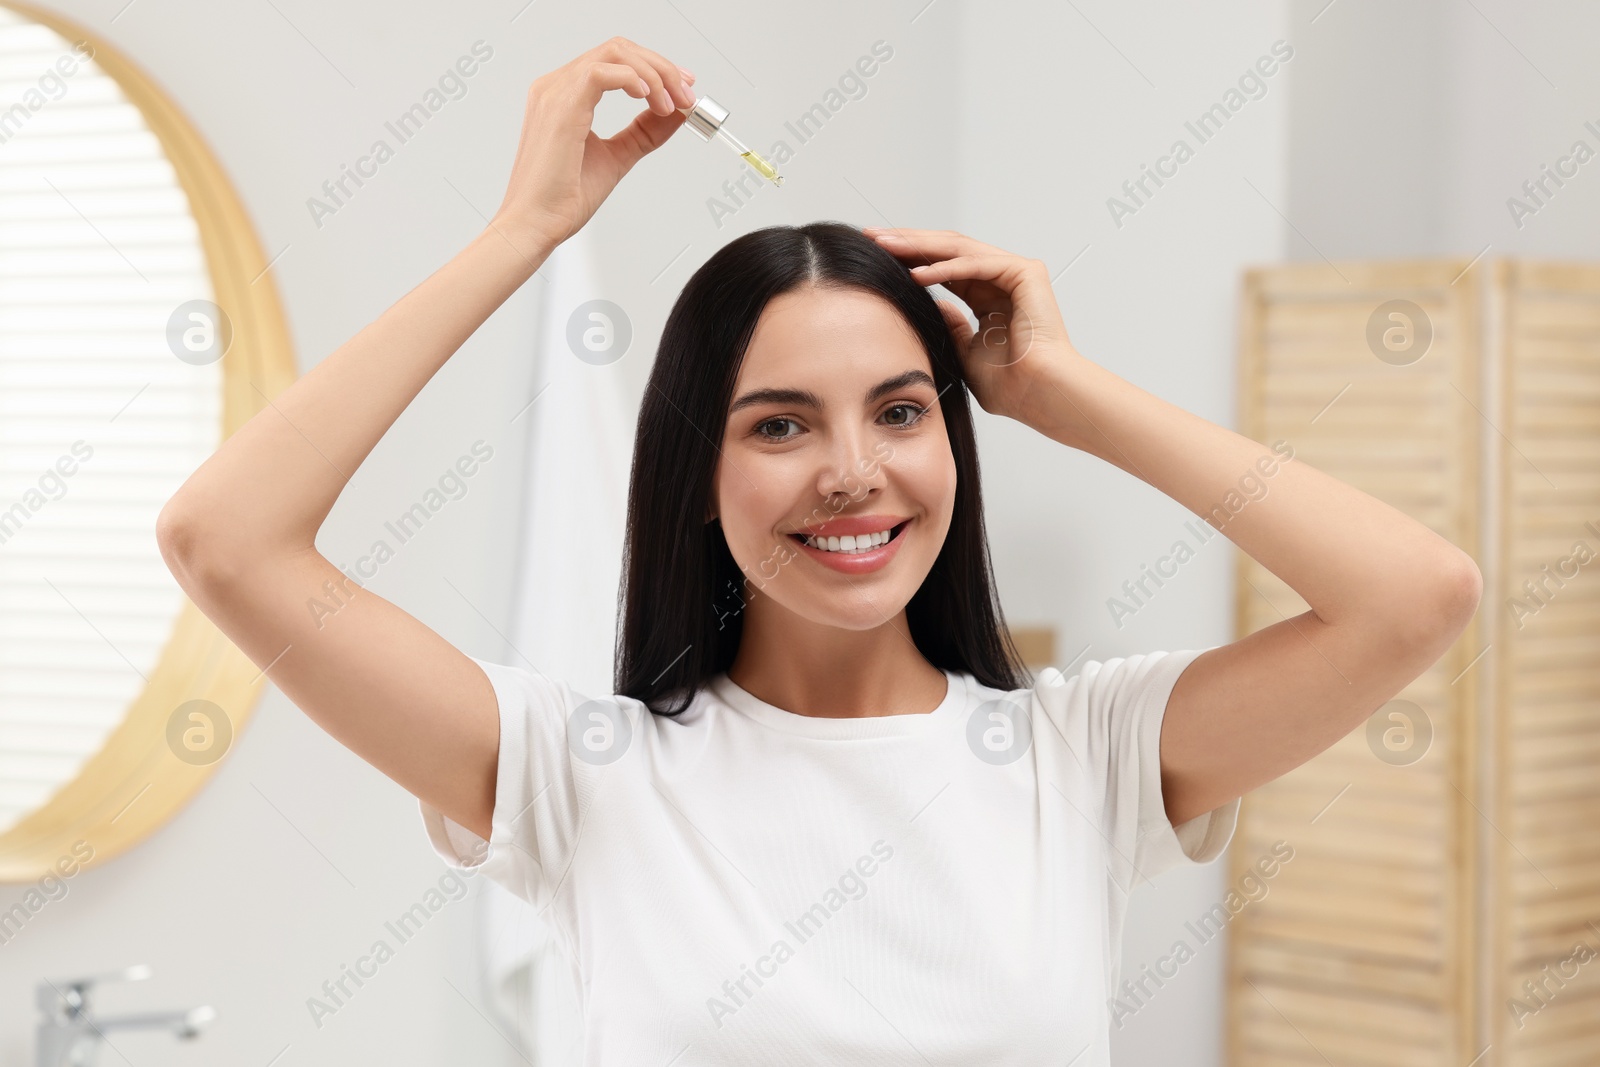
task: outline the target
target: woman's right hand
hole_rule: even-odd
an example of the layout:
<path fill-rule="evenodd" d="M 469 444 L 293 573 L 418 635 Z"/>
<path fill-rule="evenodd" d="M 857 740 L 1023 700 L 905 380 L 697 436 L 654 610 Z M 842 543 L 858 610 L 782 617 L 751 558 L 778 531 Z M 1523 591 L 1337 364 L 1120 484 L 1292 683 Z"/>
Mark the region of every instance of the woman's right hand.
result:
<path fill-rule="evenodd" d="M 580 230 L 635 162 L 664 143 L 685 120 L 678 109 L 692 106 L 694 75 L 654 52 L 620 36 L 607 41 L 535 80 L 529 91 L 521 137 L 505 197 L 492 223 L 498 230 L 552 248 Z M 591 129 L 596 105 L 606 90 L 620 89 L 635 98 L 648 98 L 649 108 L 611 138 L 600 138 Z"/>

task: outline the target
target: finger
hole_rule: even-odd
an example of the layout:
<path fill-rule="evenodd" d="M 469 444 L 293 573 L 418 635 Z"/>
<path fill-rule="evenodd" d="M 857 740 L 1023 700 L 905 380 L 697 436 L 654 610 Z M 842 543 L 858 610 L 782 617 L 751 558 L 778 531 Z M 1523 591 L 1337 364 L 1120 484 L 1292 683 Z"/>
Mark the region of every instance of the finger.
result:
<path fill-rule="evenodd" d="M 1008 255 L 1006 251 L 955 231 L 873 227 L 867 227 L 862 231 L 874 239 L 879 246 L 902 258 L 922 259 L 929 262 L 975 254 Z"/>
<path fill-rule="evenodd" d="M 606 90 L 621 90 L 636 98 L 646 98 L 653 91 L 651 86 L 643 80 L 634 66 L 624 63 L 592 62 L 584 73 L 587 92 L 587 103 L 592 110 Z"/>
<path fill-rule="evenodd" d="M 966 280 L 991 282 L 1001 288 L 1014 293 L 1031 281 L 1036 282 L 1035 274 L 1044 270 L 1043 262 L 1004 253 L 960 255 L 930 264 L 918 264 L 910 268 L 910 273 L 922 286 Z"/>
<path fill-rule="evenodd" d="M 936 303 L 959 348 L 964 350 L 973 336 L 975 331 L 967 321 L 965 313 L 958 305 L 951 301 L 937 300 Z"/>
<path fill-rule="evenodd" d="M 956 258 L 911 268 L 910 274 L 921 285 L 943 284 L 968 304 L 981 317 L 990 311 L 1004 311 L 1007 304 L 1019 309 L 1031 309 L 1033 316 L 1056 317 L 1054 294 L 1050 286 L 1047 266 L 1043 262 L 1006 254 L 996 255 L 983 254 Z"/>
<path fill-rule="evenodd" d="M 606 59 L 631 65 L 651 88 L 649 98 L 652 109 L 663 116 L 678 108 L 692 107 L 694 100 L 693 95 L 684 84 L 684 80 L 679 68 L 663 56 L 624 37 L 614 37 L 603 45 L 601 50 Z"/>
<path fill-rule="evenodd" d="M 630 41 L 628 45 L 642 58 L 659 77 L 661 83 L 670 96 L 669 102 L 674 109 L 691 107 L 694 102 L 694 95 L 688 88 L 685 79 L 683 69 L 660 54 Z"/>
<path fill-rule="evenodd" d="M 665 85 L 661 73 L 650 64 L 633 60 L 625 54 L 620 58 L 635 70 L 648 89 L 646 100 L 651 111 L 658 115 L 668 115 L 676 109 L 676 105 Z"/>

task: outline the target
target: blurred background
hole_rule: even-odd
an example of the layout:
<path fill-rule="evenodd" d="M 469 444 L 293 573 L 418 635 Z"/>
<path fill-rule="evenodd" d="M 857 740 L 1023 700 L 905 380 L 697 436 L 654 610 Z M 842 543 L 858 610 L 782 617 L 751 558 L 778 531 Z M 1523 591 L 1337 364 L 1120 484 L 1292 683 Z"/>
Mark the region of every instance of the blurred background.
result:
<path fill-rule="evenodd" d="M 493 885 L 448 879 L 424 837 L 415 799 L 327 736 L 253 670 L 198 639 L 188 660 L 227 736 L 146 831 L 57 867 L 17 836 L 93 763 L 139 695 L 172 673 L 169 634 L 195 626 L 156 554 L 152 526 L 161 502 L 219 441 L 219 429 L 329 354 L 463 248 L 500 204 L 532 78 L 619 34 L 691 68 L 739 137 L 779 165 L 782 188 L 758 181 L 732 152 L 683 131 L 632 170 L 594 218 L 461 348 L 353 476 L 318 539 L 321 552 L 474 656 L 544 668 L 605 693 L 632 419 L 662 323 L 684 281 L 722 244 L 756 227 L 812 221 L 951 229 L 1046 263 L 1076 347 L 1126 379 L 1201 416 L 1268 442 L 1304 426 L 1304 458 L 1335 472 L 1382 467 L 1391 430 L 1407 429 L 1388 484 L 1499 577 L 1437 686 L 1412 698 L 1433 732 L 1441 789 L 1410 794 L 1418 840 L 1433 841 L 1411 870 L 1295 911 L 1291 871 L 1370 867 L 1383 794 L 1339 824 L 1338 784 L 1308 802 L 1285 874 L 1211 940 L 1191 933 L 1283 833 L 1247 812 L 1230 860 L 1166 875 L 1135 893 L 1124 937 L 1123 976 L 1160 973 L 1115 1014 L 1115 1063 L 1595 1063 L 1593 985 L 1572 943 L 1600 948 L 1598 883 L 1571 805 L 1546 819 L 1547 853 L 1522 840 L 1503 787 L 1542 765 L 1503 760 L 1511 696 L 1491 685 L 1492 615 L 1515 628 L 1557 585 L 1516 613 L 1504 596 L 1541 571 L 1510 556 L 1505 459 L 1535 467 L 1566 504 L 1600 522 L 1581 471 L 1600 454 L 1587 444 L 1541 459 L 1539 422 L 1499 415 L 1512 348 L 1503 327 L 1521 276 L 1502 264 L 1600 261 L 1600 78 L 1591 56 L 1600 10 L 1571 0 L 1519 6 L 1506 0 L 966 3 L 957 0 L 765 6 L 701 0 L 206 4 L 189 0 L 113 0 L 0 7 L 0 514 L 0 673 L 0 855 L 14 845 L 0 893 L 0 1067 L 34 1063 L 36 983 L 150 966 L 146 979 L 100 983 L 91 995 L 106 1015 L 212 1007 L 193 1043 L 160 1028 L 107 1029 L 99 1063 L 571 1063 L 570 1006 L 535 919 Z M 977 410 L 992 553 L 1007 618 L 1069 676 L 1090 659 L 1218 644 L 1298 609 L 1214 537 L 1131 613 L 1112 603 L 1198 522 L 1184 508 L 1117 469 Z M 1548 389 L 1590 405 L 1550 418 L 1593 427 L 1594 289 L 1585 273 L 1552 304 L 1565 370 Z M 1318 410 L 1388 367 L 1440 370 L 1436 385 L 1353 423 Z M 1554 746 L 1582 758 L 1566 801 L 1597 754 L 1581 679 Z M 1496 909 L 1512 898 L 1557 917 L 1548 946 L 1529 950 Z M 1361 332 L 1391 298 L 1413 308 L 1379 324 L 1432 337 L 1410 358 Z M 1579 586 L 1570 542 L 1600 544 L 1575 521 L 1531 555 Z M 190 337 L 192 300 L 219 304 L 241 349 Z M 382 939 L 399 949 L 338 1002 L 324 991 Z M 1591 661 L 1593 633 L 1570 619 L 1556 644 L 1568 678 Z M 29 712 L 81 682 L 70 732 Z M 1403 761 L 1355 736 L 1380 791 Z M 608 136 L 639 109 L 614 93 L 595 123 Z M 385 925 L 421 902 L 431 918 L 401 944 Z M 1297 380 L 1312 349 L 1361 363 Z M 158 717 L 166 734 L 176 704 L 198 694 L 167 681 Z M 1409 907 L 1422 917 L 1370 945 L 1360 939 Z M 421 502 L 427 523 L 397 539 L 391 524 Z M 1519 899 L 1524 859 L 1551 891 Z M 1543 961 L 1565 977 L 1523 993 Z M 1195 949 L 1180 968 L 1161 964 L 1180 939 Z M 81 35 L 103 48 L 94 60 L 70 58 Z M 1513 1053 L 1543 1023 L 1548 1045 Z M 65 277 L 95 296 L 60 297 Z"/>

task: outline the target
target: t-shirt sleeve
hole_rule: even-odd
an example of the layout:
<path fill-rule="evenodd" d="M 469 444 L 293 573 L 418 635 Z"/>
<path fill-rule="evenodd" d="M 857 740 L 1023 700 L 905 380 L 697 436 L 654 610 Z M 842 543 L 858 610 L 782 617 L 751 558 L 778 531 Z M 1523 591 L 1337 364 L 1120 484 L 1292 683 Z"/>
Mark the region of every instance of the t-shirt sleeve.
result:
<path fill-rule="evenodd" d="M 472 659 L 489 677 L 498 703 L 499 743 L 491 835 L 488 842 L 419 799 L 426 834 L 435 851 L 449 866 L 482 874 L 535 906 L 544 908 L 566 869 L 575 846 L 587 789 L 581 770 L 576 768 L 567 742 L 572 711 L 584 702 L 568 685 L 525 668 Z"/>
<path fill-rule="evenodd" d="M 1219 857 L 1236 831 L 1240 802 L 1238 798 L 1174 827 L 1167 819 L 1161 782 L 1160 734 L 1169 697 L 1183 670 L 1207 648 L 1167 652 L 1151 652 L 1086 664 L 1080 675 L 1060 687 L 1068 719 L 1081 723 L 1086 766 L 1104 781 L 1101 827 L 1114 880 L 1125 892 L 1175 866 L 1210 863 Z"/>

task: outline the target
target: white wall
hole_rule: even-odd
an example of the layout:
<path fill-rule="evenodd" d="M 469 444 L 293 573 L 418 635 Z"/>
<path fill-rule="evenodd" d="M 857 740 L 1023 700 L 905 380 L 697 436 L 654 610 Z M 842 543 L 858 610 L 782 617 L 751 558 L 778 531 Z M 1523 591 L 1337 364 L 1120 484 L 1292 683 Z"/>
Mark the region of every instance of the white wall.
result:
<path fill-rule="evenodd" d="M 1302 259 L 1385 256 L 1485 255 L 1593 259 L 1600 254 L 1600 136 L 1584 127 L 1587 121 L 1600 128 L 1600 78 L 1590 53 L 1600 31 L 1600 8 L 1576 0 L 1523 5 L 1504 0 L 1424 0 L 1402 5 L 1373 0 L 1341 0 L 1316 19 L 1317 34 L 1308 37 L 1292 106 L 1290 216 L 1302 236 L 1291 236 L 1291 256 Z M 1579 139 L 1595 154 L 1537 206 L 1521 188 L 1569 152 Z M 1315 18 L 1327 0 L 1293 0 L 1296 24 Z M 1515 219 L 1507 202 L 1514 197 L 1538 208 L 1534 215 Z"/>
<path fill-rule="evenodd" d="M 1063 269 L 1055 288 L 1079 349 L 1139 385 L 1225 426 L 1233 422 L 1233 321 L 1239 268 L 1284 256 L 1290 62 L 1136 214 L 1116 226 L 1105 205 L 1281 37 L 1298 48 L 1318 29 L 1271 0 L 1204 14 L 1173 2 L 1140 16 L 1107 1 L 966 6 L 950 1 L 769 7 L 710 3 L 570 5 L 376 3 L 219 5 L 189 0 L 54 4 L 125 50 L 164 84 L 214 146 L 252 215 L 276 267 L 302 369 L 314 365 L 459 250 L 498 204 L 516 142 L 527 81 L 616 32 L 647 44 L 697 72 L 700 89 L 733 108 L 730 128 L 762 150 L 881 38 L 895 55 L 784 168 L 784 188 L 763 187 L 720 228 L 705 205 L 740 168 L 730 151 L 683 134 L 631 173 L 594 221 L 610 298 L 631 315 L 634 348 L 614 367 L 638 393 L 665 314 L 682 283 L 719 245 L 750 228 L 824 218 L 961 230 Z M 304 1003 L 440 877 L 411 797 L 325 735 L 271 688 L 234 752 L 195 801 L 148 844 L 71 882 L 71 891 L 0 952 L 0 1065 L 29 1062 L 33 981 L 148 961 L 155 980 L 105 992 L 106 1011 L 215 1004 L 222 1018 L 199 1043 L 180 1047 L 162 1035 L 112 1037 L 129 1060 L 190 1063 L 283 1063 L 519 1061 L 482 1016 L 471 901 L 453 905 L 318 1030 Z M 318 542 L 336 563 L 354 556 L 480 436 L 496 457 L 372 585 L 472 655 L 514 660 L 503 641 L 520 495 L 521 422 L 508 423 L 537 388 L 528 366 L 537 278 L 504 307 L 436 377 L 351 481 Z M 1179 536 L 1187 511 L 1119 470 L 979 413 L 993 553 L 1009 618 L 1058 626 L 1062 659 L 1219 644 L 1230 640 L 1232 547 L 1216 538 L 1138 618 L 1117 629 L 1104 601 Z M 1116 1037 L 1120 1064 L 1218 1063 L 1220 943 L 1192 963 Z M 319 229 L 305 204 L 480 37 L 496 50 L 468 88 Z M 1182 924 L 1221 897 L 1225 866 L 1172 874 L 1137 894 L 1129 919 L 1125 972 L 1166 950 Z M 602 131 L 618 129 L 634 106 L 618 101 L 602 110 Z"/>

